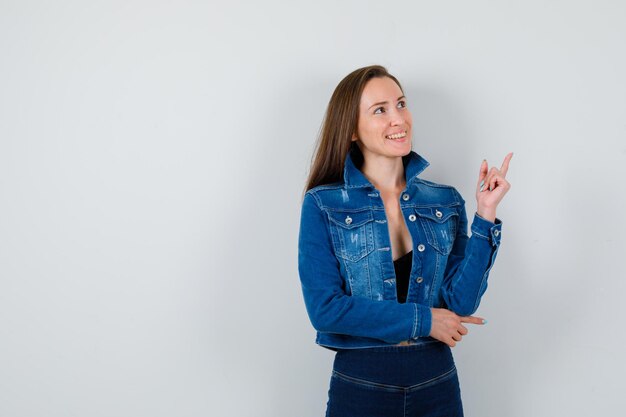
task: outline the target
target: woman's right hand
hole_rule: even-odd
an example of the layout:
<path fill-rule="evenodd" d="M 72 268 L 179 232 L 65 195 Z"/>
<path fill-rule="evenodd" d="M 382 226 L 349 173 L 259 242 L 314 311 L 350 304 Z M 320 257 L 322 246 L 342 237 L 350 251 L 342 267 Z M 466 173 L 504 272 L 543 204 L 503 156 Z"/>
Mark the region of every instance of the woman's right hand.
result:
<path fill-rule="evenodd" d="M 468 329 L 461 323 L 484 324 L 485 322 L 482 318 L 473 316 L 460 316 L 449 310 L 441 308 L 431 308 L 432 318 L 431 331 L 429 336 L 434 338 L 446 344 L 451 347 L 455 346 L 457 342 L 461 341 L 462 337 L 468 333 Z"/>

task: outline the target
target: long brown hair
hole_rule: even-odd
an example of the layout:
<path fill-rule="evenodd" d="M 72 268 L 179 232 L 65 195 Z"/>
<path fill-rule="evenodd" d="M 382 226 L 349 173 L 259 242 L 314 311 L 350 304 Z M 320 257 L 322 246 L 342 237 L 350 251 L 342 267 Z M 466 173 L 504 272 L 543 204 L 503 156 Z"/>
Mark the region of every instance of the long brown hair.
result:
<path fill-rule="evenodd" d="M 363 90 L 370 79 L 381 77 L 389 77 L 403 90 L 398 80 L 388 72 L 385 67 L 378 65 L 372 65 L 355 70 L 346 76 L 336 87 L 331 97 L 322 123 L 305 189 L 305 192 L 318 185 L 327 184 L 343 181 L 343 172 L 345 159 L 350 151 L 354 151 L 356 156 L 362 161 L 363 156 L 355 142 L 351 140 L 353 133 L 356 133 L 359 119 L 359 106 Z"/>

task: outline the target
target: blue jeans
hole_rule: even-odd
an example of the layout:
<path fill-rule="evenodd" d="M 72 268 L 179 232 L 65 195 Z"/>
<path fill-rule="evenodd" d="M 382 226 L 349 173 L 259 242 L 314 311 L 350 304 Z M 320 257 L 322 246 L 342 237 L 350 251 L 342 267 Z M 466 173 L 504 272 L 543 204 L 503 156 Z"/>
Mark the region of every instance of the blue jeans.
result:
<path fill-rule="evenodd" d="M 448 417 L 463 416 L 461 397 L 456 369 L 450 348 L 442 342 L 434 341 L 416 345 L 379 347 L 359 349 L 339 349 L 335 356 L 328 394 L 326 417 L 384 417 L 435 416 Z"/>

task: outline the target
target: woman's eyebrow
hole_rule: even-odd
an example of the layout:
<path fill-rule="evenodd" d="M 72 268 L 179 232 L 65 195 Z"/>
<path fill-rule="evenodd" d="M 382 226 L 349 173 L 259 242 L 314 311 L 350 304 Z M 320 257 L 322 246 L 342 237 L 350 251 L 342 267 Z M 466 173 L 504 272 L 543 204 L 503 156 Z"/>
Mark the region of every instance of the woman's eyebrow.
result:
<path fill-rule="evenodd" d="M 386 101 L 382 101 L 384 102 L 379 102 L 374 104 L 368 108 L 368 110 L 375 106 L 383 104 L 387 104 L 388 102 Z M 398 101 L 406 97 L 403 95 L 401 96 L 396 100 Z"/>

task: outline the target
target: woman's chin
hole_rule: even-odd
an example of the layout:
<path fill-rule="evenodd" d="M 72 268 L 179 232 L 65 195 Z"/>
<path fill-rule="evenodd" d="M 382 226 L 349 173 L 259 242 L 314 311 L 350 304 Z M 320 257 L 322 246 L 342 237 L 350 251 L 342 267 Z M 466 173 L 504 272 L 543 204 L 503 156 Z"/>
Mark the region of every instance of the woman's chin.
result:
<path fill-rule="evenodd" d="M 399 152 L 403 155 L 407 154 L 411 149 L 411 139 L 404 137 L 406 138 L 392 140 L 388 138 L 386 144 L 388 149 L 389 149 L 395 154 Z"/>

